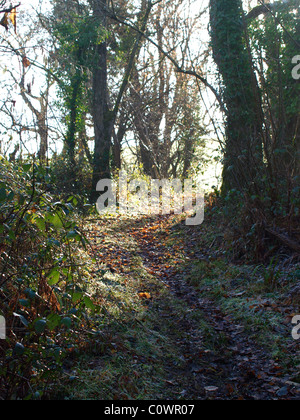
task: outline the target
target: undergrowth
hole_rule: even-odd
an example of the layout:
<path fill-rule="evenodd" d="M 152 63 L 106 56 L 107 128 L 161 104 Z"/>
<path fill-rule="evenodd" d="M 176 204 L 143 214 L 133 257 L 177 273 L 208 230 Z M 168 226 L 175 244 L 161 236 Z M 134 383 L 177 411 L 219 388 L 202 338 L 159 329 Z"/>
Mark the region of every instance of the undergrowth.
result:
<path fill-rule="evenodd" d="M 13 165 L 1 159 L 0 167 L 0 312 L 6 322 L 6 340 L 0 340 L 0 399 L 36 399 L 47 398 L 52 392 L 66 357 L 79 350 L 90 340 L 89 324 L 91 315 L 101 309 L 88 293 L 89 274 L 84 255 L 89 244 L 82 232 L 80 219 L 75 212 L 79 199 L 71 195 L 66 201 L 60 201 L 58 196 L 54 196 L 49 192 L 51 185 L 51 175 L 44 169 L 33 163 Z"/>
<path fill-rule="evenodd" d="M 191 261 L 186 263 L 182 269 L 187 281 L 197 290 L 200 296 L 210 299 L 213 305 L 220 308 L 224 314 L 232 316 L 236 323 L 240 324 L 251 339 L 269 352 L 270 356 L 277 360 L 290 372 L 297 366 L 297 343 L 292 337 L 292 318 L 300 311 L 299 266 L 299 260 L 296 254 L 281 243 L 264 234 L 256 236 L 258 225 L 253 226 L 252 232 L 246 232 L 244 223 L 240 221 L 241 212 L 233 213 L 230 218 L 223 213 L 225 203 L 215 202 L 213 207 L 206 209 L 206 220 L 201 227 L 201 235 L 194 233 L 198 239 L 192 242 L 189 252 Z M 193 235 L 187 235 L 187 242 L 193 240 Z M 197 250 L 201 248 L 201 255 Z"/>

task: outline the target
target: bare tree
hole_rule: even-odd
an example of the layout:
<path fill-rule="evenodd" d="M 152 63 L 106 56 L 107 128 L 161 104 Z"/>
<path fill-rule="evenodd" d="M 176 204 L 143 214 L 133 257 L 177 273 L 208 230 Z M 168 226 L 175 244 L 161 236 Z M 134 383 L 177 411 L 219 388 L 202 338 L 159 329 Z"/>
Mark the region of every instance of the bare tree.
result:
<path fill-rule="evenodd" d="M 2 119 L 2 127 L 9 131 L 16 133 L 21 144 L 25 147 L 24 138 L 24 133 L 34 133 L 39 137 L 38 155 L 41 162 L 46 162 L 47 156 L 50 130 L 48 120 L 50 90 L 54 81 L 47 69 L 47 52 L 43 45 L 47 41 L 41 39 L 41 28 L 37 21 L 32 20 L 32 26 L 30 25 L 24 28 L 24 21 L 20 18 L 20 27 L 22 24 L 22 30 L 17 34 L 10 32 L 5 32 L 1 34 L 1 45 L 3 52 L 7 58 L 7 61 L 2 60 L 1 66 L 6 78 L 2 79 L 2 87 L 3 91 L 1 111 L 6 117 Z M 38 64 L 38 60 L 44 59 L 44 64 Z"/>
<path fill-rule="evenodd" d="M 181 72 L 176 71 L 173 64 L 163 52 L 168 51 L 174 61 L 188 61 L 189 50 L 192 34 L 196 27 L 196 20 L 187 19 L 181 12 L 182 1 L 163 1 L 157 7 L 151 18 L 151 24 L 148 29 L 155 34 L 155 43 L 159 48 L 155 48 L 151 42 L 147 41 L 140 59 L 134 69 L 131 80 L 130 97 L 132 119 L 139 145 L 138 150 L 145 171 L 149 176 L 158 178 L 187 173 L 193 159 L 193 152 L 204 131 L 199 124 L 200 114 L 197 106 L 200 101 L 195 80 Z M 185 126 L 188 125 L 188 134 Z"/>

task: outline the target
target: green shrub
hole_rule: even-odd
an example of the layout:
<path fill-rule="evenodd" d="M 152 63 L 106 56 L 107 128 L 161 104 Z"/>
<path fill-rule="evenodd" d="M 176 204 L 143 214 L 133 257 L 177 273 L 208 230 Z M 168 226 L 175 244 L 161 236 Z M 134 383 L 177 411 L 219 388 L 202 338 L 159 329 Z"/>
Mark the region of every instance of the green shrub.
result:
<path fill-rule="evenodd" d="M 0 399 L 35 399 L 46 398 L 51 391 L 54 379 L 62 367 L 64 358 L 83 346 L 85 340 L 82 332 L 86 326 L 90 313 L 97 309 L 87 291 L 87 271 L 79 256 L 79 249 L 84 250 L 87 245 L 87 241 L 81 231 L 75 211 L 78 201 L 76 197 L 70 196 L 66 201 L 59 201 L 46 190 L 51 181 L 45 170 L 31 163 L 14 166 L 0 159 L 0 313 L 5 317 L 7 326 L 7 339 L 0 341 Z"/>

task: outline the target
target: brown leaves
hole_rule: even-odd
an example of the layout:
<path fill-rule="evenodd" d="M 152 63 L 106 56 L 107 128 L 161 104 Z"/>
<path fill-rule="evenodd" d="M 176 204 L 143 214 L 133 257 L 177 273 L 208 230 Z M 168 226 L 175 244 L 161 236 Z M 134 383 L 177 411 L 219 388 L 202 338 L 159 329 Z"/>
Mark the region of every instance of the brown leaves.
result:
<path fill-rule="evenodd" d="M 9 22 L 11 22 L 14 27 L 14 30 L 16 34 L 17 26 L 17 12 L 16 8 L 15 8 L 10 11 L 12 12 L 6 12 L 3 17 L 0 23 L 1 26 L 5 27 L 5 28 L 8 32 L 9 26 Z"/>
<path fill-rule="evenodd" d="M 24 68 L 28 68 L 31 64 L 29 60 L 25 55 L 22 59 L 22 63 L 24 67 Z"/>
<path fill-rule="evenodd" d="M 16 34 L 17 26 L 17 10 L 15 9 L 13 9 L 9 17 L 9 18 L 11 21 L 14 27 L 15 32 Z"/>
<path fill-rule="evenodd" d="M 138 293 L 138 295 L 141 299 L 145 299 L 147 300 L 151 299 L 151 295 L 150 294 L 146 292 L 141 292 L 143 293 Z"/>
<path fill-rule="evenodd" d="M 5 13 L 0 23 L 0 25 L 4 27 L 7 31 L 9 28 L 9 19 L 8 21 L 9 14 L 7 13 Z"/>

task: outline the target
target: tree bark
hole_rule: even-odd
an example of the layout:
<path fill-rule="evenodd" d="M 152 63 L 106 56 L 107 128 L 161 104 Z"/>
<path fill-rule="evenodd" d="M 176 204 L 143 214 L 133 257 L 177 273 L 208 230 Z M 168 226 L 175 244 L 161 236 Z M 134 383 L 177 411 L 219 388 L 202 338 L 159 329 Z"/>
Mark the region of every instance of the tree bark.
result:
<path fill-rule="evenodd" d="M 138 33 L 129 56 L 128 62 L 116 101 L 113 110 L 109 110 L 108 99 L 107 70 L 107 43 L 105 41 L 95 47 L 95 51 L 97 58 L 97 62 L 93 72 L 93 114 L 95 133 L 95 144 L 94 157 L 91 201 L 95 202 L 97 198 L 97 194 L 96 187 L 99 180 L 111 178 L 110 161 L 110 154 L 113 131 L 116 119 L 118 114 L 122 99 L 127 89 L 134 62 L 140 51 L 140 44 L 143 37 L 142 34 L 146 29 L 149 16 L 153 5 L 151 0 L 142 0 L 142 5 L 139 20 L 141 23 L 141 33 Z M 93 14 L 103 28 L 107 28 L 108 0 L 91 0 Z"/>
<path fill-rule="evenodd" d="M 223 193 L 226 194 L 230 189 L 248 190 L 255 185 L 255 180 L 263 165 L 262 140 L 262 112 L 260 94 L 255 74 L 253 69 L 251 53 L 249 47 L 247 50 L 248 42 L 243 17 L 242 0 L 210 0 L 210 12 L 211 34 L 214 59 L 222 76 L 224 85 L 223 90 L 223 96 L 227 110 L 226 145 L 223 176 Z"/>
<path fill-rule="evenodd" d="M 47 158 L 48 144 L 48 134 L 47 115 L 49 91 L 51 85 L 48 81 L 48 85 L 45 91 L 40 97 L 36 97 L 31 94 L 25 86 L 25 70 L 23 67 L 23 72 L 21 80 L 19 83 L 22 97 L 24 101 L 35 117 L 36 119 L 37 131 L 40 137 L 40 144 L 38 152 L 38 158 L 41 163 L 45 163 Z M 40 110 L 37 109 L 33 104 L 34 99 L 38 101 L 40 105 Z"/>
<path fill-rule="evenodd" d="M 112 116 L 108 104 L 107 68 L 107 42 L 103 41 L 100 45 L 95 45 L 95 55 L 96 59 L 93 69 L 92 92 L 93 96 L 92 101 L 92 114 L 93 118 L 95 139 L 94 148 L 93 169 L 92 182 L 91 201 L 95 202 L 97 198 L 97 194 L 96 187 L 98 182 L 102 179 L 108 179 L 111 177 L 110 170 L 110 151 L 111 143 L 112 121 Z M 92 5 L 93 15 L 103 29 L 107 29 L 107 19 L 106 14 L 107 0 L 92 0 Z"/>

